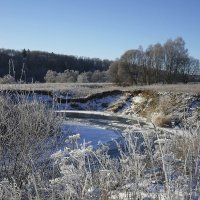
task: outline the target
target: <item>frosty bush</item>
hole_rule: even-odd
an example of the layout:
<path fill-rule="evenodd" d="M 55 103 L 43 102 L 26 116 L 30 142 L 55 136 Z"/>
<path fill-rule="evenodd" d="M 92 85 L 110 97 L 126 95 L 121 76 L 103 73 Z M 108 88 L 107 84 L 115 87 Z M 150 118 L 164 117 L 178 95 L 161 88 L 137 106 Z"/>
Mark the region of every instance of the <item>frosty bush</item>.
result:
<path fill-rule="evenodd" d="M 8 74 L 9 75 L 6 75 L 2 78 L 0 78 L 0 84 L 12 84 L 16 82 L 14 77 Z"/>
<path fill-rule="evenodd" d="M 0 180 L 0 199 L 9 199 L 7 200 L 14 199 L 21 199 L 21 191 L 17 186 L 14 180 L 13 183 L 10 183 L 8 179 L 4 178 L 1 182 Z"/>
<path fill-rule="evenodd" d="M 55 115 L 53 111 L 47 109 L 45 105 L 42 103 L 34 101 L 29 101 L 25 99 L 20 98 L 19 96 L 1 95 L 0 98 L 0 151 L 1 149 L 0 156 L 0 179 L 5 178 L 11 181 L 14 179 L 20 188 L 24 182 L 27 178 L 29 174 L 33 173 L 35 168 L 35 162 L 40 156 L 39 152 L 42 152 L 42 145 L 44 140 L 51 136 L 57 134 L 59 129 L 60 123 L 58 119 Z"/>

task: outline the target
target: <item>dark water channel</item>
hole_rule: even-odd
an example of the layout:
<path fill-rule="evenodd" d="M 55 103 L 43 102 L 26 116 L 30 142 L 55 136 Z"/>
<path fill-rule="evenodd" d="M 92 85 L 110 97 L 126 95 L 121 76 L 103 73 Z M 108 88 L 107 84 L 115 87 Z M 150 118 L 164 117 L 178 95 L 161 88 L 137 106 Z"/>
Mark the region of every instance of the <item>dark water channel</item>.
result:
<path fill-rule="evenodd" d="M 95 148 L 97 148 L 99 144 L 105 144 L 109 146 L 110 151 L 115 151 L 116 147 L 114 140 L 121 142 L 123 141 L 123 137 L 121 133 L 128 127 L 130 127 L 133 125 L 140 123 L 140 127 L 144 125 L 144 123 L 131 119 L 119 116 L 108 115 L 101 112 L 87 112 L 79 111 L 81 112 L 75 111 L 61 111 L 65 120 L 63 125 L 63 129 L 61 139 L 62 141 L 66 140 L 66 139 L 69 135 L 80 134 L 80 143 L 86 142 L 90 141 L 92 146 Z"/>

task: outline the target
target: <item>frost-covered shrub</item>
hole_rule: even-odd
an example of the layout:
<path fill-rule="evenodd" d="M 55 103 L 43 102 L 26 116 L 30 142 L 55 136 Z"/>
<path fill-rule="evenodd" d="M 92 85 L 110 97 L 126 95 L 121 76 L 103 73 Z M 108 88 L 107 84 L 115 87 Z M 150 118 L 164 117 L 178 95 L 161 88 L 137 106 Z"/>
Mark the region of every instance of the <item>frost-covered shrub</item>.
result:
<path fill-rule="evenodd" d="M 119 150 L 120 158 L 111 158 L 108 152 L 109 148 L 101 143 L 100 146 L 95 152 L 89 144 L 84 143 L 80 145 L 78 144 L 79 134 L 72 136 L 71 135 L 67 141 L 70 144 L 71 148 L 67 148 L 66 147 L 64 151 L 60 151 L 52 155 L 52 157 L 59 166 L 60 170 L 61 176 L 55 179 L 51 180 L 51 187 L 56 191 L 60 198 L 75 199 L 110 199 L 112 195 L 112 191 L 117 190 L 126 185 L 127 183 L 132 182 L 135 186 L 134 190 L 129 191 L 132 196 L 136 197 L 138 196 L 137 192 L 139 188 L 137 186 L 141 178 L 145 165 L 145 156 L 142 156 L 136 149 L 137 141 L 129 135 L 125 136 L 127 137 L 125 147 L 128 150 L 125 152 L 123 151 L 121 145 L 117 143 Z"/>
<path fill-rule="evenodd" d="M 2 78 L 0 78 L 0 84 L 11 84 L 16 83 L 15 78 L 12 76 L 8 74 L 9 75 L 6 75 Z"/>
<path fill-rule="evenodd" d="M 62 73 L 58 73 L 56 77 L 56 82 L 61 83 L 68 83 L 66 82 L 71 83 L 69 82 L 73 83 L 77 81 L 77 76 L 78 78 L 79 73 L 78 71 L 70 70 L 66 69 L 68 70 L 66 70 Z"/>
<path fill-rule="evenodd" d="M 10 183 L 8 179 L 4 178 L 1 182 L 0 180 L 0 199 L 11 200 L 20 200 L 21 198 L 21 190 L 20 190 L 14 180 L 13 183 Z"/>
<path fill-rule="evenodd" d="M 87 83 L 91 82 L 91 80 L 92 72 L 84 72 L 80 74 L 79 75 L 77 79 L 77 82 L 80 83 Z"/>
<path fill-rule="evenodd" d="M 1 95 L 0 98 L 0 150 L 1 148 L 0 157 L 1 162 L 0 169 L 0 178 L 8 178 L 9 180 L 13 179 L 21 186 L 22 182 L 26 179 L 28 175 L 34 171 L 32 167 L 36 165 L 35 161 L 40 158 L 40 155 L 44 146 L 43 142 L 49 137 L 57 134 L 59 129 L 60 123 L 53 110 L 47 109 L 45 105 L 39 102 L 26 100 L 14 95 L 12 96 L 7 95 L 5 96 Z"/>
<path fill-rule="evenodd" d="M 48 70 L 44 78 L 46 82 L 53 83 L 57 82 L 56 81 L 57 73 L 56 71 Z"/>

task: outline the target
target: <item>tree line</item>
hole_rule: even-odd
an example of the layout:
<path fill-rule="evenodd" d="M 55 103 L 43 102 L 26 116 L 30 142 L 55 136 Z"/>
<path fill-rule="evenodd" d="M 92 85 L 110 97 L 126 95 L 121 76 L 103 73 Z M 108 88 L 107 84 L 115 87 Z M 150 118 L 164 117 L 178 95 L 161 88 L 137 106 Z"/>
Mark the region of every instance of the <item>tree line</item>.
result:
<path fill-rule="evenodd" d="M 185 46 L 185 41 L 180 37 L 173 40 L 171 39 L 167 40 L 163 45 L 159 43 L 149 46 L 145 51 L 141 46 L 137 49 L 132 49 L 125 52 L 120 58 L 113 62 L 109 60 L 103 60 L 96 58 L 90 58 L 56 54 L 47 52 L 24 50 L 20 51 L 5 49 L 0 49 L 0 83 L 29 82 L 90 82 L 114 82 L 120 85 L 147 84 L 162 83 L 176 83 L 181 82 L 186 83 L 192 81 L 200 81 L 200 61 L 190 56 L 188 50 Z"/>
<path fill-rule="evenodd" d="M 77 57 L 78 56 L 64 55 L 51 53 L 39 51 L 35 51 L 25 50 L 19 51 L 8 49 L 0 49 L 0 77 L 4 77 L 5 80 L 14 80 L 18 81 L 31 82 L 44 82 L 45 80 L 44 78 L 49 70 L 54 71 L 57 73 L 62 73 L 66 70 L 77 71 L 80 73 L 93 72 L 97 70 L 102 71 L 108 70 L 109 66 L 110 66 L 111 62 L 110 60 L 102 60 L 97 58 Z"/>
<path fill-rule="evenodd" d="M 200 72 L 199 74 L 200 64 L 199 60 L 194 58 L 189 55 L 188 49 L 185 48 L 185 41 L 181 37 L 177 37 L 175 40 L 169 39 L 162 45 L 158 43 L 154 45 L 150 45 L 145 51 L 141 46 L 137 49 L 132 49 L 125 52 L 119 59 L 112 63 L 109 69 L 111 80 L 116 83 L 124 85 L 141 84 L 166 83 L 173 83 L 182 82 L 186 83 L 189 81 L 195 81 L 196 78 L 199 78 Z"/>

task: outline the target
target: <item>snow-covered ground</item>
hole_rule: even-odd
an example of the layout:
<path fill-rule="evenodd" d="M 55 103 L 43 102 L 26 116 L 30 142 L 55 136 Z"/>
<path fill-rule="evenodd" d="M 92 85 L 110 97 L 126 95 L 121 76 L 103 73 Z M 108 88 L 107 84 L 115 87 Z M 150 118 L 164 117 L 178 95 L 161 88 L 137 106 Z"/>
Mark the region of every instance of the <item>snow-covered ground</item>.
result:
<path fill-rule="evenodd" d="M 53 97 L 39 95 L 35 97 L 31 96 L 27 98 L 30 102 L 34 100 L 43 102 L 49 106 L 53 106 L 54 110 L 58 115 L 63 116 L 62 130 L 59 136 L 55 138 L 48 138 L 44 143 L 39 161 L 42 162 L 46 159 L 59 157 L 59 165 L 62 175 L 57 179 L 59 184 L 63 187 L 70 183 L 69 179 L 72 177 L 72 186 L 80 182 L 84 178 L 78 176 L 81 171 L 71 174 L 74 169 L 70 161 L 67 165 L 67 160 L 71 156 L 76 159 L 75 166 L 82 156 L 85 163 L 85 155 L 92 150 L 86 147 L 88 144 L 92 145 L 94 149 L 98 149 L 98 144 L 103 144 L 112 149 L 117 147 L 112 140 L 123 141 L 127 144 L 127 151 L 122 150 L 122 155 L 119 159 L 121 163 L 120 164 L 123 169 L 121 172 L 124 176 L 117 182 L 118 173 L 113 175 L 114 179 L 110 179 L 110 184 L 117 183 L 110 193 L 112 199 L 130 199 L 128 196 L 139 191 L 140 195 L 140 199 L 172 199 L 170 193 L 173 193 L 174 199 L 199 199 L 199 187 L 199 142 L 198 138 L 199 128 L 199 124 L 195 125 L 199 120 L 200 99 L 198 95 L 162 93 L 157 94 L 146 92 L 134 95 L 128 92 L 123 94 L 107 96 L 99 98 L 89 99 L 83 103 L 73 101 L 62 104 L 58 103 Z M 111 159 L 109 165 L 106 164 L 99 173 L 103 173 L 102 180 L 111 177 L 113 172 L 109 169 L 112 162 Z M 161 128 L 155 123 L 156 117 L 160 120 L 169 117 L 170 121 L 166 124 L 160 123 Z M 69 143 L 75 145 L 78 140 L 77 147 L 69 151 Z M 91 177 L 84 168 L 85 181 Z M 87 191 L 95 193 L 95 188 L 90 187 Z M 62 180 L 67 181 L 63 186 Z M 73 181 L 74 177 L 79 177 Z M 184 197 L 183 193 L 187 194 Z M 155 118 L 153 122 L 152 117 Z M 97 185 L 97 191 L 99 186 Z"/>

